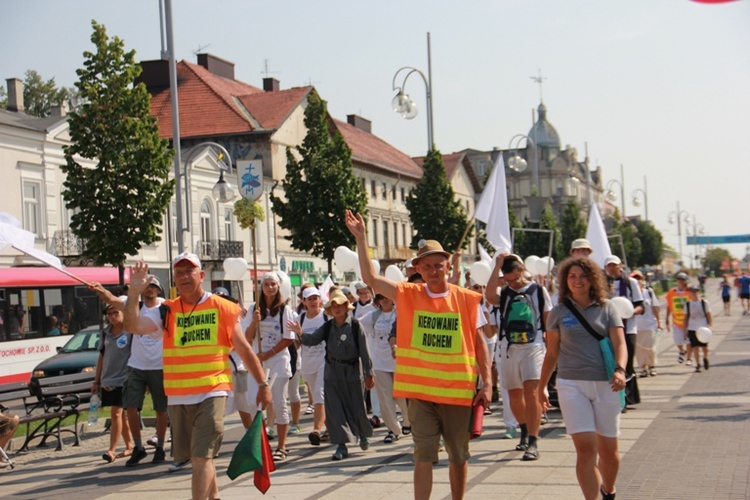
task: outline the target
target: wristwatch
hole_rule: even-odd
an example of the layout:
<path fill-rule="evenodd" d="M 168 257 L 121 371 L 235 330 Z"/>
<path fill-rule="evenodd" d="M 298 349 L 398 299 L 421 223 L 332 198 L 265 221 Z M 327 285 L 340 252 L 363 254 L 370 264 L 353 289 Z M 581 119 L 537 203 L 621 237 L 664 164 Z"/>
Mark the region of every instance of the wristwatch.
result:
<path fill-rule="evenodd" d="M 618 372 L 619 371 L 625 374 L 626 372 L 625 368 L 622 367 L 618 365 L 615 368 L 614 372 Z"/>
<path fill-rule="evenodd" d="M 269 386 L 269 379 L 267 378 L 266 380 L 258 384 L 259 387 L 265 387 Z"/>

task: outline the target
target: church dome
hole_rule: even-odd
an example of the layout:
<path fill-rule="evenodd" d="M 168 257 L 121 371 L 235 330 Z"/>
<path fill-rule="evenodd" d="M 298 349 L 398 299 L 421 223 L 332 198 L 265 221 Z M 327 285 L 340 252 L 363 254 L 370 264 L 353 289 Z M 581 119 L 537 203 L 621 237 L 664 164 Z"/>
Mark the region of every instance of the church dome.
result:
<path fill-rule="evenodd" d="M 555 129 L 547 120 L 546 116 L 547 110 L 543 102 L 539 104 L 538 111 L 538 117 L 537 121 L 529 131 L 528 136 L 535 142 L 538 147 L 560 149 L 560 141 L 558 133 Z"/>

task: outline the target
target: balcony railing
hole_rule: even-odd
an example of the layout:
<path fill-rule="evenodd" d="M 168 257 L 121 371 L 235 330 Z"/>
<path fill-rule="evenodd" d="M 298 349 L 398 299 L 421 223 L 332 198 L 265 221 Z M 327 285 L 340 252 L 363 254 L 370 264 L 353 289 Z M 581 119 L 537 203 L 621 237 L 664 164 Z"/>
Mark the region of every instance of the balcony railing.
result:
<path fill-rule="evenodd" d="M 56 230 L 51 243 L 51 248 L 50 252 L 58 257 L 78 257 L 82 255 L 86 247 L 86 241 L 74 235 L 72 231 L 68 230 Z"/>
<path fill-rule="evenodd" d="M 198 242 L 197 251 L 199 258 L 203 261 L 222 261 L 227 258 L 241 258 L 244 254 L 244 243 L 241 241 L 225 241 L 211 240 L 207 241 L 203 240 Z"/>

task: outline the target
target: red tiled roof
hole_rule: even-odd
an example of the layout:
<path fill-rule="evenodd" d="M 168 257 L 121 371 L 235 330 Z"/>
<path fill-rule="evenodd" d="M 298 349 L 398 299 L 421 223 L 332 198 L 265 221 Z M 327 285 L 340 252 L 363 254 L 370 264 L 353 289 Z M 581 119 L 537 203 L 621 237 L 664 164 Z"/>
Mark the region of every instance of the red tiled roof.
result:
<path fill-rule="evenodd" d="M 239 99 L 262 129 L 276 129 L 281 125 L 291 112 L 303 99 L 307 99 L 308 94 L 314 89 L 311 85 L 304 87 L 298 87 L 282 91 L 258 93 L 240 96 Z"/>
<path fill-rule="evenodd" d="M 477 194 L 482 191 L 481 183 L 479 181 L 467 157 L 465 152 L 458 152 L 456 153 L 441 155 L 446 172 L 446 176 L 449 182 L 457 172 L 459 165 L 463 164 L 472 184 L 474 190 Z M 413 160 L 421 167 L 423 167 L 425 157 L 415 157 Z"/>
<path fill-rule="evenodd" d="M 363 131 L 348 123 L 334 119 L 334 123 L 342 135 L 345 141 L 352 151 L 353 160 L 395 173 L 409 176 L 419 180 L 423 174 L 422 168 L 410 157 L 373 134 Z"/>
<path fill-rule="evenodd" d="M 306 87 L 277 92 L 268 92 L 248 84 L 216 75 L 201 66 L 183 60 L 177 64 L 180 123 L 180 135 L 184 138 L 247 133 L 260 130 L 277 128 L 289 114 L 294 106 L 308 93 L 311 87 Z M 158 89 L 151 97 L 151 114 L 156 116 L 162 137 L 172 138 L 171 92 L 169 88 Z"/>

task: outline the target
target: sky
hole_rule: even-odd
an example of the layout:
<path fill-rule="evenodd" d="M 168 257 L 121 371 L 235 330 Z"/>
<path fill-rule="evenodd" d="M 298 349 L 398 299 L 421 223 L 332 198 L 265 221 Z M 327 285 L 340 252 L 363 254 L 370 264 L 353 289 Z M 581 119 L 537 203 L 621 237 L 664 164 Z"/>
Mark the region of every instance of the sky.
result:
<path fill-rule="evenodd" d="M 632 193 L 647 183 L 649 216 L 671 247 L 678 248 L 677 226 L 667 220 L 679 210 L 710 235 L 750 234 L 750 218 L 747 214 L 750 170 L 743 148 L 750 133 L 750 0 L 711 5 L 685 0 L 630 0 L 624 3 L 589 0 L 474 0 L 470 2 L 435 0 L 356 2 L 349 0 L 281 0 L 274 2 L 250 0 L 172 0 L 176 59 L 195 62 L 195 52 L 204 51 L 234 62 L 236 79 L 261 87 L 264 75 L 279 79 L 282 89 L 312 84 L 327 102 L 331 116 L 343 120 L 353 112 L 372 121 L 373 133 L 413 157 L 426 154 L 425 84 L 415 74 L 407 80 L 406 89 L 420 109 L 416 119 L 405 120 L 391 110 L 393 77 L 399 68 L 412 65 L 427 74 L 427 33 L 431 33 L 432 77 L 435 146 L 443 153 L 472 149 L 508 148 L 512 136 L 529 132 L 533 111 L 540 103 L 540 86 L 530 77 L 543 74 L 542 92 L 548 119 L 558 132 L 562 145 L 575 147 L 581 160 L 587 147 L 592 166 L 601 165 L 605 184 L 612 180 L 624 183 L 627 215 L 644 214 L 644 208 L 632 205 Z M 110 36 L 119 36 L 141 61 L 160 58 L 159 0 L 99 1 L 3 0 L 2 9 L 4 21 L 0 36 L 0 78 L 22 77 L 29 68 L 62 86 L 72 86 L 90 43 L 92 18 L 105 25 Z M 743 257 L 748 243 L 725 246 L 737 257 Z M 684 241 L 686 229 L 683 223 L 683 255 L 694 252 Z"/>

